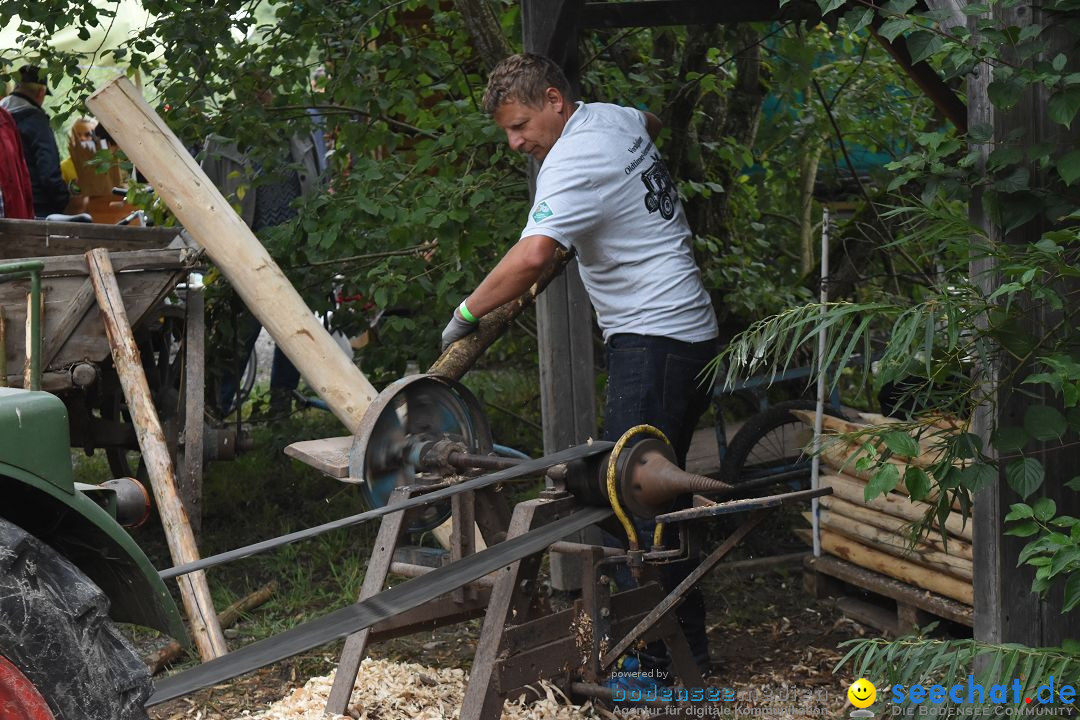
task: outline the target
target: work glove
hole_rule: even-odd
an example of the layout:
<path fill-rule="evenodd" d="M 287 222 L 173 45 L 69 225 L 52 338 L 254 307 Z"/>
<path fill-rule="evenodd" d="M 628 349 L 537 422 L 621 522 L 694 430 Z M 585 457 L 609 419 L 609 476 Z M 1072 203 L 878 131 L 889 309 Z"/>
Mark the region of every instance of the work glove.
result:
<path fill-rule="evenodd" d="M 450 322 L 446 326 L 442 333 L 442 351 L 445 352 L 448 347 L 453 343 L 470 334 L 476 330 L 479 325 L 475 322 L 469 322 L 461 316 L 459 311 L 456 308 Z"/>

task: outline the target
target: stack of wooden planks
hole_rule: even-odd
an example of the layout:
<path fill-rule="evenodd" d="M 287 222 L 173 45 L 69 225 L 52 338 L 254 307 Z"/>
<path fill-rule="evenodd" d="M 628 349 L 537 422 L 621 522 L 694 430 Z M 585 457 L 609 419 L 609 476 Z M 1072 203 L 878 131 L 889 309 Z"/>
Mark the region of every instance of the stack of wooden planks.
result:
<path fill-rule="evenodd" d="M 866 501 L 865 490 L 872 471 L 857 470 L 855 461 L 865 453 L 859 443 L 844 439 L 840 434 L 855 433 L 890 420 L 879 416 L 863 415 L 864 423 L 854 423 L 826 416 L 824 432 L 832 436 L 823 439 L 821 486 L 832 486 L 833 494 L 820 499 L 819 519 L 822 551 L 859 567 L 968 605 L 973 606 L 972 527 L 954 505 L 944 524 L 945 534 L 934 528 L 913 542 L 912 524 L 924 520 L 931 508 L 927 503 L 911 500 L 902 480 L 909 464 L 926 468 L 937 459 L 937 452 L 927 440 L 920 441 L 920 454 L 914 457 L 892 457 L 887 461 L 897 465 L 901 480 L 893 491 Z M 813 425 L 813 413 L 795 411 L 805 421 Z"/>

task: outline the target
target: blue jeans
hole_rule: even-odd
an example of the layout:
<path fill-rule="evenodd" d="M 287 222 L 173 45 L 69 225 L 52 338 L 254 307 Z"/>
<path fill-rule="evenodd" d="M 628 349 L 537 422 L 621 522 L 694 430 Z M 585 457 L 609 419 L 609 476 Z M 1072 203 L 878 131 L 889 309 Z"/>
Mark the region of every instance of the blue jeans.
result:
<path fill-rule="evenodd" d="M 614 441 L 632 427 L 646 422 L 660 429 L 670 440 L 679 465 L 683 468 L 697 422 L 709 405 L 712 384 L 702 379 L 701 374 L 708 362 L 717 355 L 716 340 L 687 343 L 668 338 L 618 333 L 606 342 L 609 373 L 603 439 Z M 697 662 L 704 669 L 708 662 L 704 599 L 699 589 L 694 588 L 677 609 L 676 613 Z M 670 591 L 694 569 L 698 558 L 692 556 L 684 562 L 662 566 L 661 581 L 666 591 Z M 633 516 L 642 549 L 651 547 L 655 520 Z M 665 664 L 666 652 L 662 644 L 651 644 L 642 660 L 656 670 Z M 615 578 L 621 588 L 634 587 L 628 572 L 619 572 Z M 683 496 L 675 504 L 689 507 L 690 496 Z"/>

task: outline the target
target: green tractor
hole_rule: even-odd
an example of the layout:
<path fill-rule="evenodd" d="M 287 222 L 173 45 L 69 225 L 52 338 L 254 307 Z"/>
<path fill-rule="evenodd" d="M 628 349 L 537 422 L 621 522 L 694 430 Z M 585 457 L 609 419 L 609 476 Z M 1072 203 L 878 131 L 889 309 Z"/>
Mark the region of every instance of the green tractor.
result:
<path fill-rule="evenodd" d="M 56 396 L 40 391 L 40 262 L 24 262 L 0 266 L 0 280 L 30 275 L 29 389 L 0 388 L 0 557 L 0 716 L 5 720 L 124 720 L 147 717 L 143 705 L 153 686 L 146 666 L 118 631 L 114 621 L 152 627 L 186 642 L 186 634 L 178 609 L 152 564 L 117 519 L 135 522 L 149 510 L 148 497 L 132 480 L 117 480 L 98 486 L 75 483 L 72 470 L 67 410 Z"/>

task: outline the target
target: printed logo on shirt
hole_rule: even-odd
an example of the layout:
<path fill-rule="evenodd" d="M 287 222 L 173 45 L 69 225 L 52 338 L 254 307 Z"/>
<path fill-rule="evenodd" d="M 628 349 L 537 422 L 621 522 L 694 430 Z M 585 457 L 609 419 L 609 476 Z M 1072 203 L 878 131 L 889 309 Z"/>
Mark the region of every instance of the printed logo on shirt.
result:
<path fill-rule="evenodd" d="M 541 222 L 554 214 L 545 201 L 541 201 L 537 206 L 532 216 L 533 221 L 538 223 Z"/>
<path fill-rule="evenodd" d="M 661 215 L 665 220 L 669 220 L 674 216 L 677 197 L 677 190 L 664 164 L 657 153 L 652 155 L 653 164 L 639 174 L 646 189 L 645 206 L 650 214 L 659 210 Z"/>

